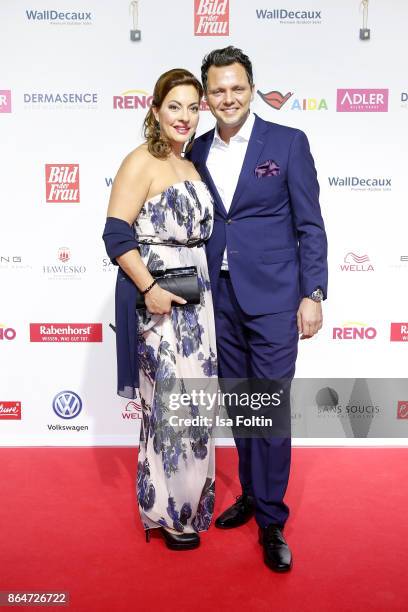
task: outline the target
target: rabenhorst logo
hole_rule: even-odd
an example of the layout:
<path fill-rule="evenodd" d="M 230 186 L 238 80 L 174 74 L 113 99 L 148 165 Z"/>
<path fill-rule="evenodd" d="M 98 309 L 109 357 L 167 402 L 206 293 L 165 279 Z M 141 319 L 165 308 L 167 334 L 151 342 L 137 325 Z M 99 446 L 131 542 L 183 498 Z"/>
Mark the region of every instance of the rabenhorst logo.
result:
<path fill-rule="evenodd" d="M 15 329 L 0 323 L 0 341 L 11 341 L 15 339 L 16 337 L 16 331 Z"/>
<path fill-rule="evenodd" d="M 34 110 L 38 109 L 55 110 L 60 109 L 64 110 L 75 109 L 96 109 L 98 102 L 98 94 L 94 92 L 27 92 L 23 94 L 23 99 L 26 109 Z"/>
<path fill-rule="evenodd" d="M 26 18 L 30 21 L 43 22 L 47 22 L 54 25 L 91 25 L 93 20 L 92 13 L 87 11 L 68 11 L 46 10 L 39 11 L 35 10 L 25 10 Z"/>
<path fill-rule="evenodd" d="M 128 90 L 124 92 L 120 95 L 113 96 L 113 108 L 116 109 L 126 110 L 133 109 L 149 109 L 152 104 L 153 96 L 146 91 L 142 90 L 132 89 L 134 90 Z"/>
<path fill-rule="evenodd" d="M 11 103 L 11 90 L 0 90 L 0 113 L 10 113 L 12 112 Z"/>
<path fill-rule="evenodd" d="M 15 420 L 21 420 L 21 402 L 7 401 L 0 401 L 0 419 Z"/>
<path fill-rule="evenodd" d="M 46 202 L 50 203 L 71 204 L 80 202 L 79 168 L 79 164 L 45 164 L 46 191 Z"/>
<path fill-rule="evenodd" d="M 86 266 L 78 263 L 74 261 L 67 265 L 66 262 L 71 260 L 71 251 L 66 247 L 62 247 L 57 251 L 56 261 L 63 262 L 60 264 L 51 264 L 42 266 L 42 270 L 43 274 L 47 275 L 49 280 L 81 280 L 86 272 Z"/>
<path fill-rule="evenodd" d="M 263 93 L 258 89 L 258 94 L 264 102 L 276 110 L 280 110 L 291 97 L 290 103 L 286 107 L 286 109 L 297 111 L 313 111 L 328 110 L 328 106 L 326 100 L 322 98 L 309 97 L 305 98 L 295 98 L 293 92 L 288 92 L 284 95 L 280 92 L 276 90 L 273 90 L 267 93 Z"/>
<path fill-rule="evenodd" d="M 229 36 L 229 0 L 194 0 L 194 36 Z"/>
<path fill-rule="evenodd" d="M 389 89 L 337 89 L 337 112 L 388 112 L 388 99 Z"/>
<path fill-rule="evenodd" d="M 329 176 L 328 178 L 329 186 L 336 188 L 349 188 L 350 190 L 361 191 L 391 191 L 392 187 L 392 179 L 389 177 L 369 177 L 347 176 Z"/>
<path fill-rule="evenodd" d="M 276 9 L 271 10 L 261 8 L 263 9 L 255 9 L 257 19 L 278 22 L 282 24 L 311 25 L 317 25 L 322 23 L 322 10 L 298 10 Z"/>
<path fill-rule="evenodd" d="M 408 322 L 401 323 L 397 322 L 391 323 L 390 338 L 391 341 L 408 342 Z"/>
<path fill-rule="evenodd" d="M 372 340 L 376 338 L 377 332 L 375 328 L 364 323 L 356 322 L 346 322 L 340 327 L 333 327 L 332 340 Z"/>
<path fill-rule="evenodd" d="M 374 267 L 370 262 L 368 255 L 358 255 L 352 252 L 348 252 L 344 258 L 344 263 L 340 264 L 340 270 L 344 272 L 370 272 L 374 271 Z"/>
<path fill-rule="evenodd" d="M 398 401 L 397 408 L 397 419 L 408 419 L 408 401 Z"/>
<path fill-rule="evenodd" d="M 102 323 L 30 323 L 30 341 L 33 342 L 95 342 L 102 342 Z"/>

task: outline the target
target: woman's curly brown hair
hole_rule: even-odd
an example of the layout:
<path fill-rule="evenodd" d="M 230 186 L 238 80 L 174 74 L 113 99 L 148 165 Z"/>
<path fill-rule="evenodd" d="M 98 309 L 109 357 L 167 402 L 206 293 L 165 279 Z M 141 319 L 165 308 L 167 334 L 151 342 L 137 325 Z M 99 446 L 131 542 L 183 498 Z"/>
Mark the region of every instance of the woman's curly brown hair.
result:
<path fill-rule="evenodd" d="M 203 95 L 203 89 L 201 84 L 195 76 L 187 70 L 180 68 L 176 68 L 163 73 L 159 78 L 155 85 L 153 95 L 152 105 L 145 118 L 143 125 L 143 132 L 147 142 L 149 152 L 155 157 L 161 159 L 165 159 L 171 153 L 171 147 L 169 142 L 160 135 L 160 126 L 154 115 L 152 108 L 159 109 L 170 90 L 181 85 L 190 85 L 194 87 L 198 93 L 200 102 Z M 187 145 L 187 151 L 191 148 L 194 136 Z"/>

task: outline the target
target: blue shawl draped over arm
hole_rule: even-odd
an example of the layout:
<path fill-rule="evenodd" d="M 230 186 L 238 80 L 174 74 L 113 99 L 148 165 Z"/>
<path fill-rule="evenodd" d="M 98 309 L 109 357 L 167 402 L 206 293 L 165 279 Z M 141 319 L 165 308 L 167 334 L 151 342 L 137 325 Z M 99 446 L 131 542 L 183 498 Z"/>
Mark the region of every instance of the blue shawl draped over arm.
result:
<path fill-rule="evenodd" d="M 118 271 L 115 294 L 116 351 L 117 355 L 117 392 L 120 396 L 132 399 L 136 398 L 136 390 L 139 384 L 138 349 L 138 324 L 136 306 L 137 288 L 133 282 L 119 266 Z M 118 265 L 115 258 L 129 251 L 138 248 L 138 243 L 135 236 L 134 229 L 124 220 L 113 217 L 107 217 L 103 238 L 107 253 L 113 264 Z"/>

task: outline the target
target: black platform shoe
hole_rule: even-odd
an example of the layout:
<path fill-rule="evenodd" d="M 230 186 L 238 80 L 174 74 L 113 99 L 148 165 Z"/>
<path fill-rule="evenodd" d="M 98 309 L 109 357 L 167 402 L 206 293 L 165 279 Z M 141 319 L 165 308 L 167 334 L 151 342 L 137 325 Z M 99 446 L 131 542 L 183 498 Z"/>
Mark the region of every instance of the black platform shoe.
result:
<path fill-rule="evenodd" d="M 241 526 L 248 522 L 254 515 L 255 511 L 255 506 L 253 498 L 244 494 L 237 497 L 235 503 L 226 510 L 216 519 L 215 524 L 216 527 L 222 529 L 229 529 Z"/>
<path fill-rule="evenodd" d="M 171 532 L 167 530 L 163 527 L 155 529 L 162 536 L 165 541 L 168 548 L 174 550 L 189 550 L 197 548 L 200 544 L 200 539 L 198 534 L 194 532 L 192 533 L 181 533 Z M 146 529 L 146 542 L 150 542 L 150 529 Z"/>

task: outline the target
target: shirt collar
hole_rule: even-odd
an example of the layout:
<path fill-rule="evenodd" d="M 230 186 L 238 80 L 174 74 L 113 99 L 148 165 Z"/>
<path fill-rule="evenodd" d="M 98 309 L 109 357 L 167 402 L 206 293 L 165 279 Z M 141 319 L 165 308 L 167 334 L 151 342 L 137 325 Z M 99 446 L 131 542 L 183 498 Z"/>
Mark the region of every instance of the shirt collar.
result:
<path fill-rule="evenodd" d="M 249 111 L 249 114 L 245 122 L 237 133 L 229 141 L 245 142 L 249 142 L 251 134 L 255 120 L 255 116 L 253 112 Z M 220 144 L 226 146 L 228 146 L 222 139 L 219 134 L 218 125 L 216 125 L 213 140 L 213 144 Z"/>

